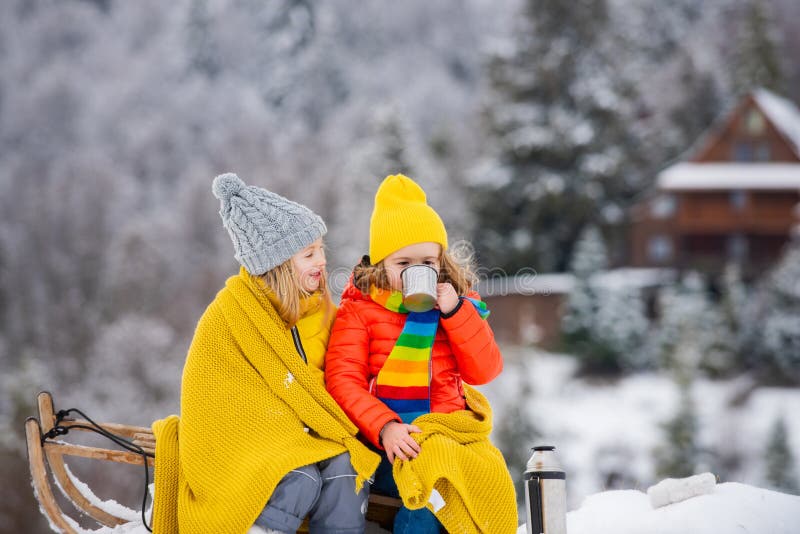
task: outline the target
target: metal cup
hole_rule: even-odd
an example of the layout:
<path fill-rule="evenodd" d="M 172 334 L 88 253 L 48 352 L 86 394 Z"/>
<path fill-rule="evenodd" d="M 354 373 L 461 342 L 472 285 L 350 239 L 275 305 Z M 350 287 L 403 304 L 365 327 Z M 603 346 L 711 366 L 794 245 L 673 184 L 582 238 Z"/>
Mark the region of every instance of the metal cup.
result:
<path fill-rule="evenodd" d="M 401 276 L 403 291 L 403 304 L 406 309 L 413 312 L 425 312 L 433 309 L 436 304 L 437 298 L 437 290 L 438 272 L 433 268 L 427 265 L 418 264 L 407 267 L 401 271 Z"/>

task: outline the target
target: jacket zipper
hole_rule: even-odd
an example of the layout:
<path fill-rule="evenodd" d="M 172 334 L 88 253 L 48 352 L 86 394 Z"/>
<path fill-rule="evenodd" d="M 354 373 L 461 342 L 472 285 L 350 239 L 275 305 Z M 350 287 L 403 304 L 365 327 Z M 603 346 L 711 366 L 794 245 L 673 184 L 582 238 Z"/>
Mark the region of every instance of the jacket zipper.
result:
<path fill-rule="evenodd" d="M 293 326 L 291 330 L 293 339 L 294 341 L 295 347 L 297 351 L 305 363 L 307 364 L 307 357 L 303 348 L 299 333 L 299 332 L 296 326 Z"/>

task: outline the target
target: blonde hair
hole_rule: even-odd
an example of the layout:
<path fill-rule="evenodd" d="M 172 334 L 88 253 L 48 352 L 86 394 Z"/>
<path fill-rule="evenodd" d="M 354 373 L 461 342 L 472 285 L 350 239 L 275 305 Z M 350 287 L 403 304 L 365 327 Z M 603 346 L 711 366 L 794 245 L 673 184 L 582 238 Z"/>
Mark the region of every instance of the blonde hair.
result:
<path fill-rule="evenodd" d="M 474 265 L 474 254 L 469 247 L 464 247 L 458 247 L 451 251 L 442 251 L 439 256 L 439 272 L 438 283 L 451 283 L 459 296 L 466 296 L 477 282 Z M 364 295 L 369 294 L 370 286 L 374 286 L 379 289 L 389 290 L 391 287 L 383 260 L 374 265 L 370 263 L 369 256 L 364 255 L 360 263 L 353 270 L 353 283 Z"/>
<path fill-rule="evenodd" d="M 250 275 L 260 283 L 258 284 L 264 292 L 271 291 L 275 296 L 278 303 L 277 311 L 282 320 L 286 323 L 288 328 L 292 328 L 301 318 L 301 301 L 312 295 L 302 287 L 293 267 L 290 259 L 261 275 Z M 325 307 L 326 313 L 326 318 L 332 307 L 332 302 L 325 275 L 320 280 L 319 292 L 321 292 L 321 305 Z"/>

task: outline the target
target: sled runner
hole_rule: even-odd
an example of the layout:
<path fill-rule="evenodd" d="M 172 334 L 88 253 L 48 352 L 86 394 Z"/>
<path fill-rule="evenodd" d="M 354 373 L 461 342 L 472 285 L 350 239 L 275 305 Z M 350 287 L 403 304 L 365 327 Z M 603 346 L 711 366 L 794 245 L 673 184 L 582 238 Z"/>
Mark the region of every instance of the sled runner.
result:
<path fill-rule="evenodd" d="M 56 500 L 51 481 L 55 482 L 61 492 L 74 505 L 78 512 L 93 519 L 100 525 L 113 527 L 132 521 L 131 517 L 122 518 L 116 512 L 98 506 L 98 499 L 71 474 L 65 461 L 66 455 L 143 466 L 146 461 L 149 467 L 154 466 L 155 450 L 155 439 L 150 428 L 113 423 L 98 423 L 69 416 L 55 410 L 51 393 L 44 391 L 37 396 L 38 417 L 29 417 L 25 424 L 28 457 L 35 495 L 40 504 L 40 509 L 50 522 L 51 527 L 67 534 L 76 534 L 79 524 L 63 511 Z M 366 519 L 390 530 L 396 513 L 401 504 L 399 499 L 378 495 L 370 495 Z M 82 445 L 66 441 L 71 431 L 97 431 L 96 427 L 127 441 L 125 448 L 137 450 L 122 450 Z M 309 532 L 305 521 L 298 532 Z"/>

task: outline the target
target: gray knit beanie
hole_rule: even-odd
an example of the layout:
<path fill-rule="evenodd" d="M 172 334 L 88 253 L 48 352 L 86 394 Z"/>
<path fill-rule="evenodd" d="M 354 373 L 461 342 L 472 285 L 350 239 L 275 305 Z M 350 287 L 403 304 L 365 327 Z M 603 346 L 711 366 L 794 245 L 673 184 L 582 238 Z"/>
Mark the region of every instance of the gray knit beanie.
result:
<path fill-rule="evenodd" d="M 236 259 L 253 275 L 261 275 L 290 259 L 293 255 L 311 244 L 326 233 L 327 229 L 322 219 L 308 208 L 260 187 L 246 185 L 235 173 L 225 173 L 214 178 L 212 188 L 214 196 L 221 201 L 220 216 L 233 241 Z"/>

